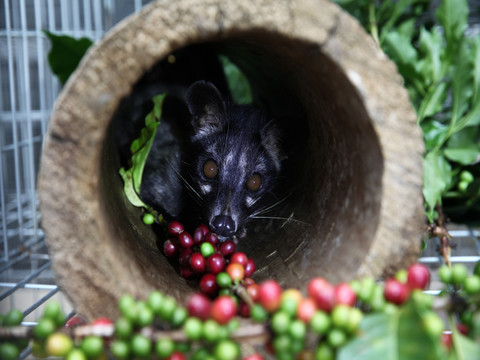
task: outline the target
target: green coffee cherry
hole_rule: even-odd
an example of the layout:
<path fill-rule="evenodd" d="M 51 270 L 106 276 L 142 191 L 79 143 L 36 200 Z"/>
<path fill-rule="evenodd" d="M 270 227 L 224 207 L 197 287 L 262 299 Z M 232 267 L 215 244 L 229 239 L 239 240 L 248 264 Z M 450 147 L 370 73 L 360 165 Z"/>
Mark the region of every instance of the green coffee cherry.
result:
<path fill-rule="evenodd" d="M 290 324 L 290 316 L 286 313 L 282 311 L 277 311 L 272 317 L 271 324 L 272 330 L 277 334 L 283 334 L 287 332 Z"/>
<path fill-rule="evenodd" d="M 480 276 L 474 275 L 471 276 L 466 278 L 464 284 L 464 289 L 467 294 L 476 294 L 480 293 Z"/>
<path fill-rule="evenodd" d="M 114 358 L 123 359 L 128 359 L 130 354 L 130 350 L 129 345 L 126 340 L 117 340 L 119 339 L 115 340 L 111 343 L 110 348 L 111 353 L 116 357 Z"/>
<path fill-rule="evenodd" d="M 161 338 L 156 342 L 155 347 L 155 351 L 158 356 L 162 359 L 167 358 L 172 354 L 175 349 L 175 344 L 173 340 L 169 338 Z"/>
<path fill-rule="evenodd" d="M 150 356 L 152 349 L 152 344 L 151 340 L 146 337 L 139 334 L 135 334 L 137 335 L 134 335 L 131 341 L 131 351 L 134 357 L 146 358 Z"/>
<path fill-rule="evenodd" d="M 188 339 L 193 341 L 201 339 L 203 335 L 203 325 L 201 320 L 195 317 L 189 317 L 185 322 L 183 329 Z"/>
<path fill-rule="evenodd" d="M 331 321 L 329 316 L 325 312 L 318 310 L 317 310 L 311 319 L 309 324 L 311 328 L 316 334 L 321 335 L 325 334 L 327 332 L 330 327 Z"/>
<path fill-rule="evenodd" d="M 452 269 L 445 265 L 443 265 L 439 268 L 438 273 L 439 277 L 442 282 L 446 284 L 451 284 L 452 282 Z"/>
<path fill-rule="evenodd" d="M 460 285 L 463 284 L 467 277 L 467 269 L 465 265 L 461 264 L 454 264 L 451 269 L 452 273 L 452 283 L 456 285 Z"/>
<path fill-rule="evenodd" d="M 14 344 L 10 342 L 7 342 L 0 344 L 0 359 L 9 360 L 16 360 L 19 356 L 19 351 L 18 347 Z"/>
<path fill-rule="evenodd" d="M 34 329 L 34 336 L 36 339 L 43 340 L 45 339 L 52 334 L 56 329 L 56 327 L 55 323 L 52 319 L 46 318 L 40 318 L 37 324 Z"/>
<path fill-rule="evenodd" d="M 48 337 L 45 347 L 46 352 L 49 356 L 60 357 L 65 357 L 68 353 L 73 347 L 73 342 L 71 338 L 67 335 L 63 333 L 54 333 Z"/>
<path fill-rule="evenodd" d="M 133 330 L 133 326 L 131 321 L 125 317 L 119 317 L 115 322 L 115 334 L 118 338 L 123 339 L 125 339 L 131 336 Z"/>
<path fill-rule="evenodd" d="M 148 213 L 144 213 L 142 221 L 143 219 L 144 224 L 148 225 L 152 225 L 155 221 L 155 217 L 152 214 Z"/>
<path fill-rule="evenodd" d="M 82 342 L 80 347 L 88 358 L 93 358 L 97 357 L 101 355 L 103 351 L 103 341 L 101 337 L 92 335 L 84 338 Z"/>
<path fill-rule="evenodd" d="M 23 320 L 23 313 L 19 310 L 17 309 L 13 309 L 7 313 L 3 319 L 3 325 L 6 326 L 16 326 L 20 325 Z"/>

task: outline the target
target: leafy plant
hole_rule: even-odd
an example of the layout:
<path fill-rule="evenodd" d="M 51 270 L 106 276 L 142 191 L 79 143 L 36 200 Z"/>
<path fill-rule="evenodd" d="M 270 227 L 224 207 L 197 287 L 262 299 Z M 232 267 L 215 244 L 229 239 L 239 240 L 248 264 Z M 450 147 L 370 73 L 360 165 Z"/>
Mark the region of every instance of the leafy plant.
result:
<path fill-rule="evenodd" d="M 85 38 L 78 39 L 64 35 L 57 35 L 44 30 L 44 34 L 50 39 L 52 47 L 48 55 L 48 59 L 49 65 L 52 71 L 58 78 L 61 84 L 64 85 L 70 76 L 77 67 L 80 61 L 89 47 L 93 44 L 92 40 Z"/>
<path fill-rule="evenodd" d="M 141 130 L 140 137 L 134 140 L 131 145 L 130 148 L 132 154 L 131 161 L 131 166 L 127 171 L 122 167 L 119 172 L 124 181 L 124 191 L 129 201 L 135 206 L 140 207 L 149 208 L 139 197 L 144 166 L 154 140 L 157 128 L 160 123 L 163 102 L 167 94 L 162 94 L 154 97 L 152 100 L 154 104 L 152 111 L 145 117 L 145 126 Z"/>
<path fill-rule="evenodd" d="M 418 122 L 423 131 L 426 148 L 424 159 L 424 175 L 423 192 L 425 200 L 425 213 L 431 222 L 437 217 L 436 206 L 443 204 L 448 215 L 452 217 L 472 217 L 480 213 L 480 127 L 480 35 L 472 36 L 466 34 L 468 12 L 469 12 L 467 0 L 443 0 L 433 13 L 429 9 L 431 1 L 425 0 L 388 0 L 384 1 L 364 0 L 335 0 L 360 21 L 386 53 L 397 65 L 418 115 Z"/>

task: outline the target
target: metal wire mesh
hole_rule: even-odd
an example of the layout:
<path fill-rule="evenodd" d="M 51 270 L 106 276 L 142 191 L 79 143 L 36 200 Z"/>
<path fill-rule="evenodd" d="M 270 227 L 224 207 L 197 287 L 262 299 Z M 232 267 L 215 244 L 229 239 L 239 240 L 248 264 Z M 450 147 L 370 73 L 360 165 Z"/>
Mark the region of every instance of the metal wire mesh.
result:
<path fill-rule="evenodd" d="M 36 179 L 43 139 L 54 102 L 60 89 L 60 85 L 49 69 L 47 59 L 50 44 L 43 30 L 75 37 L 87 37 L 97 41 L 111 27 L 125 16 L 141 8 L 149 0 L 4 0 L 0 10 L 0 313 L 5 313 L 12 308 L 18 308 L 24 312 L 26 325 L 34 324 L 40 313 L 42 305 L 46 300 L 56 297 L 64 303 L 64 311 L 71 312 L 71 307 L 62 297 L 55 283 L 41 228 L 36 193 Z M 465 228 L 451 231 L 455 237 L 452 261 L 464 263 L 471 267 L 480 259 L 480 232 Z M 433 239 L 428 241 L 427 248 L 419 261 L 429 265 L 433 272 L 442 263 L 436 252 L 438 241 Z M 440 283 L 434 273 L 429 292 L 438 293 Z M 28 350 L 21 357 L 28 355 Z"/>
<path fill-rule="evenodd" d="M 97 40 L 116 23 L 129 14 L 140 9 L 149 0 L 4 0 L 0 6 L 0 313 L 5 313 L 13 307 L 24 311 L 26 325 L 35 323 L 39 316 L 42 304 L 48 299 L 55 297 L 63 303 L 64 311 L 69 312 L 71 308 L 56 286 L 41 228 L 36 191 L 36 181 L 42 144 L 53 105 L 61 87 L 49 68 L 47 59 L 50 43 L 43 31 L 72 36 L 77 38 L 84 37 Z"/>

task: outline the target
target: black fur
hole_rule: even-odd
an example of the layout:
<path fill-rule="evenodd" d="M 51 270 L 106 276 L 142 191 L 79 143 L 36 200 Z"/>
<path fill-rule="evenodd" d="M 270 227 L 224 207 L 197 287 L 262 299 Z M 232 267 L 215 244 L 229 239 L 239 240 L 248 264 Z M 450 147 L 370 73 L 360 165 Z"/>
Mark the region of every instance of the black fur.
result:
<path fill-rule="evenodd" d="M 279 199 L 275 196 L 283 161 L 286 157 L 281 145 L 281 133 L 275 121 L 267 118 L 261 110 L 251 105 L 236 105 L 225 99 L 213 84 L 205 81 L 197 81 L 189 87 L 185 97 L 187 106 L 191 116 L 190 138 L 186 145 L 182 148 L 169 133 L 172 131 L 167 122 L 156 140 L 144 172 L 141 194 L 142 199 L 147 203 L 175 218 L 180 218 L 187 222 L 205 222 L 222 237 L 243 236 L 246 231 L 245 227 L 255 214 Z M 218 175 L 212 179 L 205 176 L 203 172 L 203 166 L 208 159 L 214 160 L 218 167 Z M 261 187 L 256 191 L 250 190 L 247 186 L 248 179 L 256 173 L 261 179 Z"/>

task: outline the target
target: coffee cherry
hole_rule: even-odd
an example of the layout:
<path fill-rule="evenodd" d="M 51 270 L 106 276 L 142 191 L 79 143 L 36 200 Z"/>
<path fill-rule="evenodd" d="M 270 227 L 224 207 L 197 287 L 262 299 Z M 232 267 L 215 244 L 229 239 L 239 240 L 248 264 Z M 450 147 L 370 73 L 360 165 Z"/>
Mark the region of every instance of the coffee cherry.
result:
<path fill-rule="evenodd" d="M 273 312 L 278 309 L 280 305 L 281 297 L 282 290 L 278 283 L 274 280 L 268 280 L 260 284 L 259 290 L 259 294 L 258 299 L 261 305 L 269 312 Z"/>
<path fill-rule="evenodd" d="M 246 289 L 251 298 L 253 302 L 258 302 L 259 290 L 259 284 L 255 284 L 257 283 L 249 285 L 248 285 Z"/>
<path fill-rule="evenodd" d="M 151 214 L 149 213 L 145 213 L 142 219 L 144 224 L 148 225 L 152 225 L 155 221 L 155 217 Z"/>
<path fill-rule="evenodd" d="M 57 301 L 49 301 L 45 306 L 43 313 L 43 317 L 52 319 L 56 324 L 57 326 L 61 326 L 64 325 L 64 321 L 65 319 L 60 303 Z M 22 317 L 23 319 L 23 314 Z"/>
<path fill-rule="evenodd" d="M 149 357 L 152 351 L 152 343 L 150 339 L 140 334 L 136 334 L 132 337 L 131 344 L 131 351 L 133 356 L 136 357 L 145 358 Z"/>
<path fill-rule="evenodd" d="M 232 284 L 232 279 L 229 274 L 228 274 L 225 272 L 219 272 L 216 277 L 216 281 L 219 287 L 224 288 L 229 288 Z"/>
<path fill-rule="evenodd" d="M 395 275 L 395 279 L 402 283 L 407 283 L 408 276 L 408 272 L 406 269 L 402 269 L 398 271 L 397 271 Z"/>
<path fill-rule="evenodd" d="M 64 357 L 73 347 L 73 342 L 71 338 L 67 335 L 62 333 L 55 333 L 50 335 L 47 340 L 45 345 L 45 349 L 48 355 L 58 357 Z"/>
<path fill-rule="evenodd" d="M 177 246 L 173 240 L 169 239 L 164 242 L 163 249 L 164 254 L 168 257 L 172 257 L 177 254 L 178 251 Z"/>
<path fill-rule="evenodd" d="M 51 319 L 47 318 L 40 318 L 37 324 L 34 329 L 34 337 L 37 339 L 41 340 L 45 339 L 52 334 L 56 330 L 56 326 L 55 322 Z"/>
<path fill-rule="evenodd" d="M 218 236 L 214 233 L 210 232 L 205 235 L 205 241 L 211 243 L 212 245 L 216 245 L 218 242 Z"/>
<path fill-rule="evenodd" d="M 229 275 L 233 282 L 237 283 L 244 279 L 245 273 L 244 267 L 239 263 L 231 263 L 226 267 L 225 272 Z"/>
<path fill-rule="evenodd" d="M 188 279 L 192 278 L 195 274 L 195 273 L 191 267 L 192 266 L 186 265 L 181 265 L 179 269 L 179 272 L 180 276 L 186 279 Z"/>
<path fill-rule="evenodd" d="M 185 231 L 178 235 L 178 241 L 181 247 L 182 246 L 184 248 L 189 248 L 193 246 L 194 244 L 194 242 L 192 236 L 187 232 Z"/>
<path fill-rule="evenodd" d="M 404 284 L 400 283 L 397 279 L 387 279 L 385 283 L 384 291 L 384 295 L 386 300 L 397 305 L 403 304 L 407 300 L 409 296 L 409 291 L 408 287 Z"/>
<path fill-rule="evenodd" d="M 10 360 L 15 360 L 20 356 L 18 347 L 14 344 L 10 342 L 5 342 L 0 344 L 0 357 L 1 359 Z"/>
<path fill-rule="evenodd" d="M 175 343 L 172 339 L 165 337 L 166 338 L 161 338 L 156 342 L 155 347 L 155 354 L 162 359 L 169 357 L 174 351 L 175 349 Z"/>
<path fill-rule="evenodd" d="M 407 285 L 412 289 L 421 289 L 421 290 L 425 289 L 430 280 L 430 273 L 427 266 L 417 263 L 409 267 L 407 275 Z"/>
<path fill-rule="evenodd" d="M 211 318 L 218 322 L 220 324 L 227 324 L 235 315 L 237 311 L 237 306 L 235 302 L 231 296 L 226 295 L 222 295 L 215 299 L 212 304 L 210 314 Z"/>
<path fill-rule="evenodd" d="M 354 308 L 350 308 L 350 311 L 348 324 L 346 328 L 347 332 L 351 333 L 355 332 L 358 328 L 360 324 L 363 319 L 363 313 L 360 309 L 353 307 Z"/>
<path fill-rule="evenodd" d="M 238 263 L 244 266 L 245 266 L 248 260 L 248 259 L 245 253 L 241 252 L 234 252 L 236 253 L 232 254 L 230 259 L 231 263 Z"/>
<path fill-rule="evenodd" d="M 452 332 L 450 331 L 443 331 L 441 338 L 441 343 L 448 349 L 446 350 L 450 350 L 453 344 Z"/>
<path fill-rule="evenodd" d="M 203 335 L 203 326 L 202 322 L 199 318 L 195 317 L 189 317 L 185 322 L 183 329 L 188 339 L 188 340 L 193 341 L 201 339 Z"/>
<path fill-rule="evenodd" d="M 432 312 L 428 312 L 427 314 L 423 315 L 422 324 L 427 334 L 434 338 L 439 338 L 441 335 L 444 329 L 444 325 L 442 320 L 436 313 Z"/>
<path fill-rule="evenodd" d="M 331 313 L 331 317 L 333 325 L 338 328 L 340 329 L 344 329 L 348 328 L 349 323 L 350 311 L 350 307 L 346 305 L 338 305 L 333 308 L 333 309 Z"/>
<path fill-rule="evenodd" d="M 173 313 L 170 321 L 171 325 L 175 328 L 179 327 L 185 322 L 188 317 L 188 312 L 186 308 L 179 306 L 177 307 L 176 307 Z"/>
<path fill-rule="evenodd" d="M 467 294 L 476 294 L 480 293 L 480 276 L 474 275 L 471 276 L 465 279 L 464 285 L 464 289 Z"/>
<path fill-rule="evenodd" d="M 194 230 L 193 237 L 194 244 L 199 244 L 203 243 L 205 239 L 205 235 L 202 228 L 198 227 Z"/>
<path fill-rule="evenodd" d="M 452 273 L 451 268 L 445 265 L 443 265 L 439 268 L 438 273 L 439 277 L 443 283 L 447 284 L 451 284 L 452 282 Z"/>
<path fill-rule="evenodd" d="M 176 300 L 172 297 L 166 295 L 163 301 L 163 304 L 158 314 L 162 319 L 167 320 L 171 320 L 176 308 L 177 308 L 177 304 Z"/>
<path fill-rule="evenodd" d="M 136 319 L 136 324 L 140 327 L 145 327 L 150 325 L 153 323 L 154 315 L 154 314 L 151 308 L 149 307 L 144 303 L 140 303 L 138 306 L 138 313 Z"/>
<path fill-rule="evenodd" d="M 239 312 L 238 310 L 239 315 L 243 317 L 248 318 L 250 317 L 250 307 L 247 303 L 243 302 L 240 302 L 239 307 Z"/>
<path fill-rule="evenodd" d="M 264 359 L 261 355 L 257 354 L 251 354 L 253 355 L 248 355 L 248 356 L 243 358 L 242 360 L 264 360 Z"/>
<path fill-rule="evenodd" d="M 316 303 L 318 308 L 324 311 L 329 312 L 333 309 L 335 302 L 335 287 L 322 278 L 315 278 L 310 281 L 308 288 L 309 295 L 314 299 Z"/>
<path fill-rule="evenodd" d="M 190 266 L 194 272 L 198 273 L 202 273 L 205 271 L 206 267 L 206 261 L 202 254 L 198 252 L 196 252 L 191 255 L 189 263 L 190 263 Z"/>
<path fill-rule="evenodd" d="M 217 278 L 214 274 L 208 273 L 204 275 L 203 275 L 199 283 L 200 291 L 208 296 L 213 297 L 218 293 L 219 287 L 217 283 Z"/>
<path fill-rule="evenodd" d="M 23 314 L 20 310 L 16 309 L 11 309 L 5 316 L 3 320 L 3 325 L 6 326 L 16 326 L 20 325 L 23 320 Z M 55 321 L 55 317 L 51 320 Z"/>
<path fill-rule="evenodd" d="M 327 335 L 327 340 L 330 346 L 334 347 L 332 348 L 337 348 L 343 345 L 347 341 L 347 337 L 344 331 L 334 328 L 330 330 L 330 331 Z"/>
<path fill-rule="evenodd" d="M 229 240 L 226 241 L 220 244 L 220 248 L 219 249 L 220 253 L 224 255 L 226 257 L 231 255 L 235 253 L 236 249 L 236 246 L 234 242 L 235 241 Z"/>
<path fill-rule="evenodd" d="M 176 221 L 172 221 L 168 226 L 168 231 L 170 235 L 177 236 L 183 232 L 184 231 L 184 227 L 183 226 L 180 222 Z"/>
<path fill-rule="evenodd" d="M 480 276 L 480 261 L 478 261 L 475 266 L 473 272 L 474 275 Z"/>
<path fill-rule="evenodd" d="M 371 277 L 365 277 L 367 278 L 363 278 L 360 282 L 360 286 L 359 291 L 357 294 L 358 298 L 362 301 L 368 304 L 372 297 L 376 284 L 375 285 L 375 280 Z"/>
<path fill-rule="evenodd" d="M 130 350 L 129 344 L 124 340 L 118 340 L 118 339 L 111 342 L 110 346 L 110 350 L 113 355 L 118 359 L 127 359 L 129 358 Z"/>
<path fill-rule="evenodd" d="M 196 317 L 202 320 L 206 320 L 210 314 L 211 304 L 209 299 L 204 295 L 199 293 L 195 293 L 190 296 L 187 302 L 187 309 L 190 316 Z"/>
<path fill-rule="evenodd" d="M 154 313 L 157 314 L 160 310 L 163 304 L 163 303 L 165 296 L 159 291 L 151 291 L 147 299 L 147 303 Z"/>
<path fill-rule="evenodd" d="M 455 264 L 451 266 L 452 276 L 452 283 L 456 285 L 460 285 L 463 284 L 467 277 L 467 269 L 465 265 L 461 264 Z"/>
<path fill-rule="evenodd" d="M 128 319 L 124 317 L 119 317 L 115 322 L 115 334 L 118 338 L 123 339 L 125 339 L 131 336 L 133 330 L 133 326 L 131 321 Z"/>
<path fill-rule="evenodd" d="M 296 316 L 298 307 L 302 297 L 301 293 L 296 289 L 288 289 L 282 292 L 281 299 L 280 310 L 286 312 L 290 317 L 294 317 Z"/>
<path fill-rule="evenodd" d="M 271 322 L 271 326 L 273 331 L 277 334 L 283 334 L 287 333 L 290 323 L 290 315 L 283 311 L 278 311 L 273 314 Z"/>
<path fill-rule="evenodd" d="M 301 299 L 298 305 L 297 314 L 298 318 L 306 323 L 309 323 L 314 315 L 316 310 L 316 306 L 315 302 L 312 298 L 308 297 L 308 298 Z"/>
<path fill-rule="evenodd" d="M 246 264 L 244 267 L 245 273 L 245 277 L 247 277 L 247 278 L 252 276 L 256 269 L 255 263 L 254 263 L 253 259 L 248 259 Z"/>
<path fill-rule="evenodd" d="M 87 360 L 87 357 L 83 351 L 79 348 L 74 348 L 65 356 L 65 360 Z M 120 360 L 120 356 L 116 356 L 119 358 Z"/>
<path fill-rule="evenodd" d="M 208 342 L 213 343 L 218 341 L 222 338 L 223 327 L 213 319 L 209 319 L 204 322 L 203 327 L 204 337 Z"/>
<path fill-rule="evenodd" d="M 317 348 L 315 352 L 315 360 L 334 360 L 335 358 L 335 353 L 331 346 L 330 346 L 326 343 L 320 343 Z"/>
<path fill-rule="evenodd" d="M 349 284 L 345 283 L 341 283 L 335 287 L 334 298 L 335 298 L 334 303 L 337 305 L 342 304 L 350 306 L 354 306 L 356 302 L 356 295 L 355 293 Z"/>
<path fill-rule="evenodd" d="M 233 360 L 237 359 L 240 355 L 240 349 L 238 345 L 238 344 L 231 340 L 223 340 L 219 342 L 215 346 L 214 350 L 214 354 L 217 360 Z"/>
<path fill-rule="evenodd" d="M 206 242 L 202 243 L 200 250 L 202 254 L 205 258 L 207 258 L 213 254 L 214 254 L 215 250 L 214 246 L 210 243 L 209 242 Z"/>
<path fill-rule="evenodd" d="M 103 341 L 101 337 L 91 335 L 89 336 L 88 336 L 83 339 L 80 347 L 87 357 L 91 358 L 95 358 L 101 355 L 103 350 Z"/>
<path fill-rule="evenodd" d="M 265 322 L 269 315 L 267 311 L 268 310 L 265 310 L 263 306 L 259 304 L 254 304 L 254 305 L 251 309 L 251 316 L 253 320 L 260 323 L 260 322 Z"/>
<path fill-rule="evenodd" d="M 304 340 L 306 336 L 307 330 L 305 323 L 298 319 L 294 319 L 289 325 L 288 329 L 288 333 L 292 339 L 299 340 Z"/>
<path fill-rule="evenodd" d="M 208 271 L 214 274 L 217 274 L 223 271 L 225 267 L 226 261 L 225 263 L 225 259 L 220 253 L 216 253 L 212 255 L 207 259 L 207 267 Z"/>
<path fill-rule="evenodd" d="M 189 266 L 190 258 L 193 253 L 193 249 L 191 248 L 186 248 L 182 250 L 179 256 L 179 264 L 185 266 Z"/>

